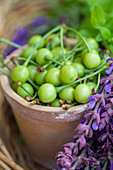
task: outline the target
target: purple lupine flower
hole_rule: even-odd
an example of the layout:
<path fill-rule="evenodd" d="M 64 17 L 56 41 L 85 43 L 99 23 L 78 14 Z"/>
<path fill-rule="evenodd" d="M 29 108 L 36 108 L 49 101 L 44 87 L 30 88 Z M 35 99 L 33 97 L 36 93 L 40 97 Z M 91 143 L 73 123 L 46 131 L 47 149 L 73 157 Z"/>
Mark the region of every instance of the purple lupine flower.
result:
<path fill-rule="evenodd" d="M 109 68 L 106 70 L 105 70 L 107 74 L 111 74 L 113 70 L 113 58 L 110 58 L 106 60 L 106 63 L 108 63 L 110 67 L 111 68 Z"/>
<path fill-rule="evenodd" d="M 16 43 L 20 45 L 23 45 L 27 43 L 26 41 L 23 41 L 25 37 L 26 37 L 28 33 L 27 29 L 23 27 L 18 27 L 20 28 L 15 29 L 15 36 L 13 37 L 11 41 Z M 16 49 L 15 47 L 9 46 L 5 51 L 4 53 L 4 57 L 8 56 L 8 55 Z"/>
<path fill-rule="evenodd" d="M 48 22 L 48 18 L 45 16 L 42 16 L 34 18 L 33 22 L 31 23 L 31 27 L 37 27 L 47 23 Z"/>

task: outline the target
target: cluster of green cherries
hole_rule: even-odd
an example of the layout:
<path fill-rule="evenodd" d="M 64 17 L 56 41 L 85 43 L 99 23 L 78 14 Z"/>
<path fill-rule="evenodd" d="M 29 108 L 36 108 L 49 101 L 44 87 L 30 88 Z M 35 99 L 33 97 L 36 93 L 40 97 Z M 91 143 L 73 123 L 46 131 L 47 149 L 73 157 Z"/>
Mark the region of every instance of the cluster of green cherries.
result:
<path fill-rule="evenodd" d="M 12 57 L 13 61 L 16 65 L 14 69 L 11 71 L 12 87 L 17 93 L 19 95 L 28 101 L 31 102 L 35 100 L 36 102 L 46 106 L 48 105 L 52 107 L 60 107 L 61 105 L 59 101 L 63 100 L 63 103 L 69 103 L 69 107 L 76 105 L 80 103 L 87 103 L 90 95 L 98 90 L 99 83 L 101 74 L 106 68 L 105 63 L 106 59 L 102 59 L 98 51 L 99 46 L 94 38 L 88 38 L 84 39 L 80 33 L 72 28 L 65 25 L 60 25 L 46 33 L 43 37 L 40 35 L 35 35 L 30 38 L 28 43 L 28 47 L 25 48 L 14 43 L 11 44 L 8 40 L 5 42 L 22 49 L 22 53 L 16 58 Z M 76 44 L 70 45 L 68 42 L 68 37 L 66 40 L 65 37 L 70 31 L 75 33 L 79 35 L 80 39 Z M 20 64 L 20 61 L 23 61 L 22 64 Z"/>

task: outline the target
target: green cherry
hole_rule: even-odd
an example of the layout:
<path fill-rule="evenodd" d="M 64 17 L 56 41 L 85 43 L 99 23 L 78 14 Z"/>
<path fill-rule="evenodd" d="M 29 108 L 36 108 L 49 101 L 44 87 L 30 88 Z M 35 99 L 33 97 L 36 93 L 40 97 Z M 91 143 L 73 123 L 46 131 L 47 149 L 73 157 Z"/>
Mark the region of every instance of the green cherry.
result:
<path fill-rule="evenodd" d="M 29 77 L 34 83 L 35 79 L 35 76 L 37 72 L 36 69 L 37 67 L 33 65 L 30 65 L 27 67 L 29 71 Z"/>
<path fill-rule="evenodd" d="M 61 81 L 67 84 L 72 82 L 76 80 L 77 76 L 78 76 L 77 73 L 76 69 L 71 65 L 66 65 L 62 67 L 60 73 L 60 77 Z"/>
<path fill-rule="evenodd" d="M 33 87 L 29 83 L 25 83 L 21 85 L 23 86 L 23 88 L 19 86 L 17 87 L 17 94 L 23 98 L 25 98 L 27 95 L 30 95 L 33 96 L 34 93 L 34 90 Z M 26 89 L 26 91 L 24 89 Z M 28 93 L 26 91 L 28 91 Z M 25 88 L 23 89 L 23 88 Z"/>
<path fill-rule="evenodd" d="M 98 54 L 91 52 L 90 52 L 86 54 L 83 59 L 83 62 L 86 68 L 91 69 L 93 69 L 99 66 L 100 64 L 100 58 Z"/>
<path fill-rule="evenodd" d="M 42 36 L 40 35 L 36 35 L 32 36 L 29 40 L 29 45 L 31 46 L 35 46 L 42 40 Z M 38 48 L 42 48 L 43 47 L 45 43 L 44 44 L 44 39 L 39 46 Z"/>
<path fill-rule="evenodd" d="M 57 95 L 56 93 L 56 89 L 55 89 L 54 85 L 53 85 L 49 83 L 44 83 L 46 84 L 41 85 L 38 91 L 38 95 L 41 101 L 45 103 L 48 103 L 54 101 Z"/>
<path fill-rule="evenodd" d="M 42 49 L 39 49 L 36 57 L 36 61 L 39 65 L 43 65 L 49 62 L 49 60 L 48 62 L 45 58 L 45 56 L 48 56 L 51 60 L 53 57 L 53 55 L 50 50 L 45 48 L 40 48 Z"/>
<path fill-rule="evenodd" d="M 65 101 L 68 100 L 69 100 L 73 101 L 74 99 L 74 88 L 71 86 L 67 86 L 69 87 L 66 87 L 59 92 L 59 98 Z"/>
<path fill-rule="evenodd" d="M 17 66 L 13 69 L 12 74 L 12 79 L 14 82 L 18 82 L 18 81 L 22 83 L 24 83 L 28 80 L 29 76 L 29 73 L 28 68 L 22 65 L 18 65 L 20 66 Z"/>
<path fill-rule="evenodd" d="M 85 84 L 79 84 L 75 89 L 74 94 L 76 101 L 80 103 L 87 103 L 88 101 L 88 97 L 92 94 L 91 90 L 89 86 Z"/>

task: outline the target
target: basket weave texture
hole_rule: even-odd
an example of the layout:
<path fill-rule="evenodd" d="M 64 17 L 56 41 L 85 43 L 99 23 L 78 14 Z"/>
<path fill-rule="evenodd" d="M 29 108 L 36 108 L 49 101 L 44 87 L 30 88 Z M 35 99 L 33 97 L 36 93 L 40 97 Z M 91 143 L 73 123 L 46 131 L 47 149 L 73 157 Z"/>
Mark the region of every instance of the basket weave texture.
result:
<path fill-rule="evenodd" d="M 49 7 L 49 4 L 50 0 L 23 0 L 25 1 L 19 0 L 1 0 L 0 3 L 0 36 L 4 37 L 8 39 L 11 39 L 12 35 L 13 36 L 15 28 L 20 27 L 25 27 L 32 22 L 33 18 L 42 14 L 46 14 L 47 11 Z M 5 44 L 1 43 L 0 46 L 0 51 L 3 52 L 3 50 L 8 46 Z"/>
<path fill-rule="evenodd" d="M 28 153 L 24 143 L 21 138 L 18 128 L 9 105 L 5 99 L 1 89 L 0 87 L 0 169 L 8 170 L 15 169 L 20 170 L 24 169 L 33 170 L 37 169 L 39 170 L 43 170 L 43 168 L 38 165 L 35 165 L 31 160 L 31 158 Z M 23 0 L 25 1 L 19 0 L 0 0 L 0 37 L 2 37 L 6 38 L 10 40 L 14 34 L 15 29 L 18 27 L 26 27 L 32 22 L 33 18 L 34 18 L 43 14 L 46 15 L 47 10 L 48 12 L 49 4 L 50 0 Z M 4 53 L 3 52 L 7 47 L 7 45 L 3 43 L 0 43 L 0 54 Z M 8 163 L 11 162 L 12 164 Z M 11 161 L 12 158 L 12 163 Z M 22 169 L 20 168 L 23 167 Z"/>

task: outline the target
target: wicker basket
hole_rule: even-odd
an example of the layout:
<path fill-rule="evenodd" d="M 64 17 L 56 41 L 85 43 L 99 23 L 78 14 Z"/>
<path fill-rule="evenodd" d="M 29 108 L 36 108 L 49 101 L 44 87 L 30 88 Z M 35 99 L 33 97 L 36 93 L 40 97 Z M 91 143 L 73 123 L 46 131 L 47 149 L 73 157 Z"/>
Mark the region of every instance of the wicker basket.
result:
<path fill-rule="evenodd" d="M 14 118 L 11 110 L 10 107 L 4 97 L 0 88 L 0 169 L 11 170 L 11 169 L 18 170 L 27 169 L 32 170 L 39 169 L 37 170 L 42 170 L 43 168 L 38 165 L 34 164 L 31 160 L 20 134 Z M 33 18 L 34 18 L 41 15 L 45 15 L 49 7 L 49 0 L 23 0 L 25 1 L 17 0 L 1 0 L 0 3 L 0 37 L 4 37 L 8 39 L 11 39 L 14 35 L 15 29 L 18 27 L 26 27 L 32 22 Z M 0 43 L 0 54 L 3 54 L 3 52 L 7 47 L 7 45 L 3 43 Z"/>

